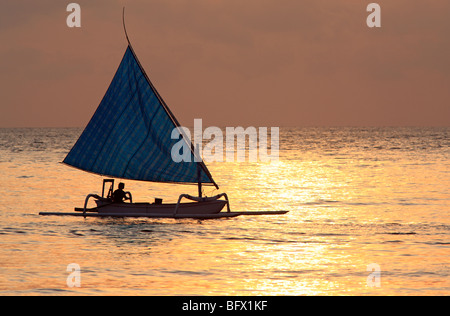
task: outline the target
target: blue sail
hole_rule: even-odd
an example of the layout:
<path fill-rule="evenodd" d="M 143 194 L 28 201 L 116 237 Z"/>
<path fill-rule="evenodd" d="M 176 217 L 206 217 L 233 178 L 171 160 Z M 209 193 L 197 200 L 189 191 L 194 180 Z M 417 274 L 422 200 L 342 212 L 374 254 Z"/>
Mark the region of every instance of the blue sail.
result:
<path fill-rule="evenodd" d="M 191 162 L 173 162 L 171 155 L 171 151 L 174 144 L 181 140 L 171 138 L 172 131 L 180 125 L 149 79 L 139 62 L 131 46 L 128 46 L 118 69 L 107 91 L 95 113 L 76 143 L 63 162 L 74 167 L 101 175 L 134 180 L 181 183 L 196 183 L 212 184 L 217 186 L 203 162 L 198 163 L 194 161 L 194 154 L 190 140 L 186 140 L 191 148 Z"/>

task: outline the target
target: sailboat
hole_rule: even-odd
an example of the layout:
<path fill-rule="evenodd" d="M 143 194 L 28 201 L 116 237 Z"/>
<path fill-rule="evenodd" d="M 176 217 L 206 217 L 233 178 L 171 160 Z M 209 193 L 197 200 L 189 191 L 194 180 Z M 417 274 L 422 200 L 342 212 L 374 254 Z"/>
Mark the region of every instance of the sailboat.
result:
<path fill-rule="evenodd" d="M 189 138 L 185 135 L 178 121 L 149 78 L 138 59 L 128 37 L 124 23 L 124 29 L 128 44 L 120 64 L 105 94 L 93 116 L 79 138 L 62 163 L 78 169 L 108 178 L 103 180 L 102 195 L 87 194 L 83 208 L 75 208 L 75 213 L 40 212 L 40 215 L 61 215 L 110 217 L 161 217 L 184 218 L 210 218 L 231 217 L 243 215 L 283 214 L 287 211 L 251 212 L 231 212 L 229 199 L 225 192 L 211 197 L 202 196 L 202 186 L 213 186 L 220 189 Z M 183 194 L 179 195 L 177 203 L 162 203 L 161 198 L 151 202 L 135 203 L 130 192 L 126 192 L 129 201 L 121 202 L 113 202 L 114 178 L 150 182 L 198 185 L 198 196 Z M 171 139 L 173 129 L 178 130 L 180 136 L 190 150 L 191 160 L 176 162 L 172 159 L 171 151 L 174 144 L 181 139 Z M 97 207 L 87 208 L 90 198 L 95 201 Z M 226 207 L 227 212 L 221 212 Z M 183 199 L 190 200 L 184 203 Z"/>

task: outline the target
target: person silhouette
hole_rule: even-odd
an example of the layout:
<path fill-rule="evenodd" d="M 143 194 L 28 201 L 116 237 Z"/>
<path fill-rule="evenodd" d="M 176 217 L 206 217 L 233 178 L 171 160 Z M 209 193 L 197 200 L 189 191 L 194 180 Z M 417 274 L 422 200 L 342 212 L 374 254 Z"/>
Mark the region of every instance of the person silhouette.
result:
<path fill-rule="evenodd" d="M 123 183 L 119 183 L 118 188 L 118 189 L 114 191 L 113 196 L 113 202 L 116 203 L 123 203 L 126 198 L 126 194 L 123 190 L 125 186 L 125 184 Z"/>

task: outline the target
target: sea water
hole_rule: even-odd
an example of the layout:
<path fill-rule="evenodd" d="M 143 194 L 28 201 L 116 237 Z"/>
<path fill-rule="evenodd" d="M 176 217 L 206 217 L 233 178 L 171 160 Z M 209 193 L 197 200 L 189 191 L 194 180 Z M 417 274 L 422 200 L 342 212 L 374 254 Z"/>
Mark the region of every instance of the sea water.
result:
<path fill-rule="evenodd" d="M 279 162 L 213 162 L 207 164 L 221 191 L 204 186 L 204 193 L 209 196 L 225 191 L 230 198 L 232 211 L 290 210 L 286 215 L 241 217 L 213 220 L 127 219 L 38 216 L 39 211 L 72 212 L 74 207 L 82 207 L 87 193 L 101 193 L 102 177 L 60 164 L 82 131 L 76 128 L 0 129 L 0 184 L 2 194 L 0 208 L 0 295 L 386 295 L 450 295 L 450 128 L 280 128 Z M 181 193 L 197 194 L 196 186 L 125 181 L 127 190 L 132 191 L 134 201 L 152 201 L 156 197 L 174 203 Z M 79 283 L 70 283 L 75 270 Z"/>

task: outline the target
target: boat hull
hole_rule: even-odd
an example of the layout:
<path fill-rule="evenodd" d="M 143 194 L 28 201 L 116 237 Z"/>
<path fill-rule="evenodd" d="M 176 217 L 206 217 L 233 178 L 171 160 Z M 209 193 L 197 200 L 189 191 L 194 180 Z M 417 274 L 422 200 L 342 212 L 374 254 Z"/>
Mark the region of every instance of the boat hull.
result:
<path fill-rule="evenodd" d="M 200 215 L 205 214 L 216 214 L 220 212 L 227 203 L 227 201 L 221 200 L 215 200 L 213 201 L 190 202 L 184 203 L 179 203 L 177 211 L 176 208 L 178 204 L 174 203 L 159 204 L 143 203 L 105 203 L 101 201 L 97 201 L 97 212 L 100 214 L 152 214 L 171 215 L 175 214 L 175 209 L 177 214 L 182 215 L 189 215 L 196 214 Z"/>

